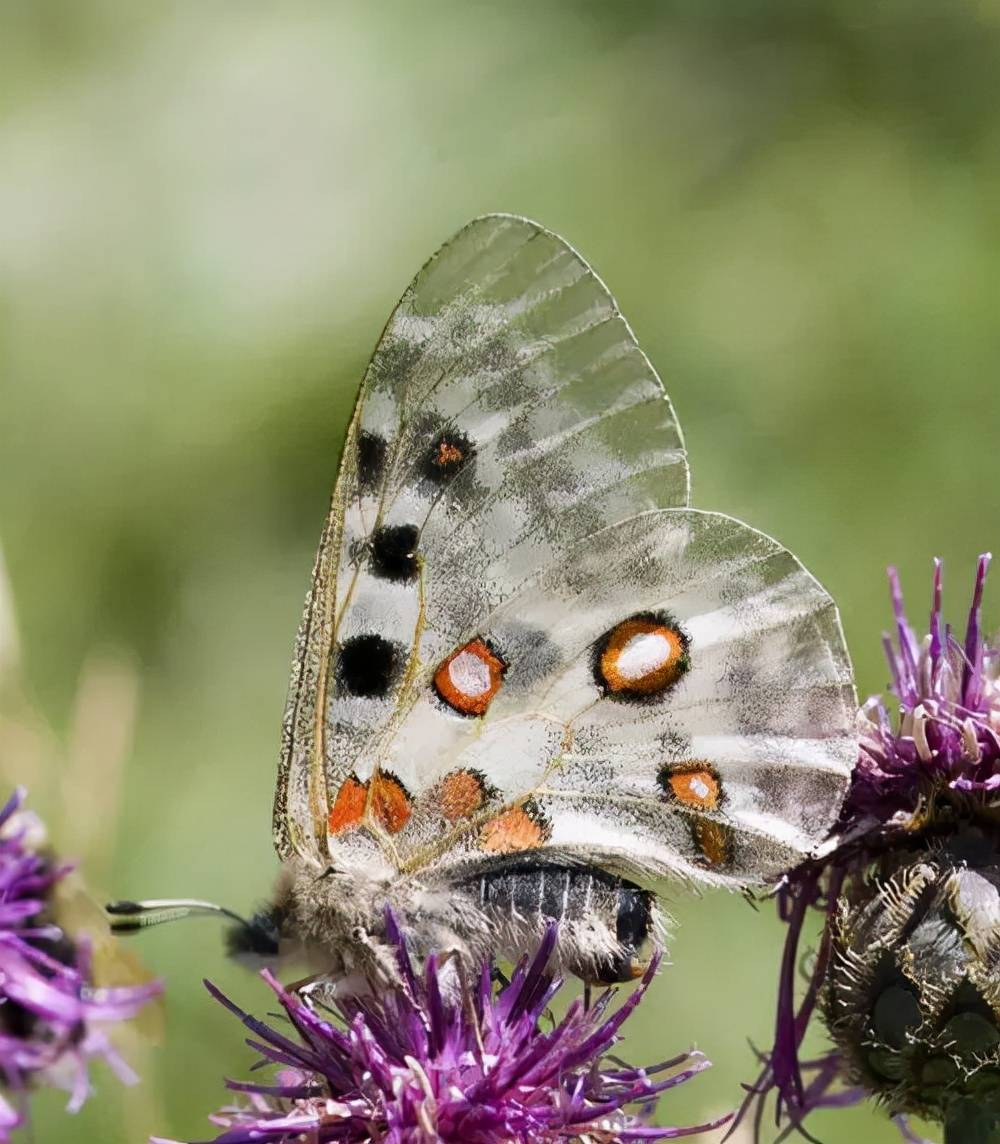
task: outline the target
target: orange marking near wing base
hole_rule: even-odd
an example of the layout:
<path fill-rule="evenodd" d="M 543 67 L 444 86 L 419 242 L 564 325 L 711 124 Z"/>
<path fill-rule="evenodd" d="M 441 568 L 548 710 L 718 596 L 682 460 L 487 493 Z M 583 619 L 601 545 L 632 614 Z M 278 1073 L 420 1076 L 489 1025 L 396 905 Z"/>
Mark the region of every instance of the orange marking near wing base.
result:
<path fill-rule="evenodd" d="M 328 832 L 333 836 L 360 825 L 364 815 L 367 795 L 367 783 L 362 783 L 352 774 L 344 782 L 339 789 L 328 819 Z"/>
<path fill-rule="evenodd" d="M 401 782 L 394 775 L 381 773 L 375 779 L 371 795 L 372 812 L 388 833 L 396 833 L 405 825 L 412 812 L 411 800 Z"/>
<path fill-rule="evenodd" d="M 630 980 L 638 980 L 644 976 L 650 964 L 649 959 L 643 960 L 634 957 L 629 964 L 627 972 Z"/>
<path fill-rule="evenodd" d="M 478 637 L 456 651 L 441 663 L 434 675 L 433 684 L 438 695 L 454 710 L 464 715 L 475 716 L 483 715 L 500 689 L 506 665 L 483 640 Z"/>
<path fill-rule="evenodd" d="M 546 832 L 543 823 L 534 818 L 522 807 L 512 807 L 485 824 L 480 834 L 479 841 L 481 848 L 492 853 L 502 854 L 537 848 L 543 844 Z"/>
<path fill-rule="evenodd" d="M 455 771 L 446 776 L 440 786 L 438 793 L 441 812 L 446 819 L 451 822 L 470 816 L 483 807 L 486 801 L 486 794 L 482 777 L 471 770 L 464 769 Z"/>
<path fill-rule="evenodd" d="M 403 785 L 394 775 L 383 773 L 377 776 L 370 794 L 370 814 L 388 833 L 396 833 L 405 825 L 412 812 L 411 800 Z M 341 785 L 328 818 L 328 832 L 332 835 L 337 835 L 362 825 L 369 807 L 369 783 L 360 781 L 352 774 Z"/>

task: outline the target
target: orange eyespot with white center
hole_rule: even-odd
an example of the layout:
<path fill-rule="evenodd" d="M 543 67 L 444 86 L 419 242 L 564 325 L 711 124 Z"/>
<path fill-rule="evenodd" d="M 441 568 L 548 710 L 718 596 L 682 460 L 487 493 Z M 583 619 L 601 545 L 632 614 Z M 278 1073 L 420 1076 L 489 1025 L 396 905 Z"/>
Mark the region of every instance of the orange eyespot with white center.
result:
<path fill-rule="evenodd" d="M 696 810 L 714 810 L 718 808 L 723 796 L 721 780 L 713 767 L 709 764 L 697 761 L 664 766 L 659 775 L 659 784 L 669 799 Z"/>
<path fill-rule="evenodd" d="M 506 665 L 482 639 L 478 637 L 456 651 L 441 663 L 434 675 L 433 684 L 438 696 L 455 711 L 468 716 L 482 716 L 500 689 Z"/>
<path fill-rule="evenodd" d="M 595 647 L 594 672 L 596 681 L 605 693 L 625 697 L 639 697 L 656 695 L 676 683 L 690 667 L 688 638 L 678 625 L 668 617 L 641 613 L 623 621 L 604 635 Z"/>
<path fill-rule="evenodd" d="M 667 802 L 694 813 L 687 815 L 691 837 L 701 863 L 716 867 L 728 865 L 732 861 L 734 846 L 734 834 L 732 828 L 718 816 L 709 814 L 720 809 L 726 798 L 721 778 L 713 764 L 702 760 L 689 760 L 683 762 L 663 765 L 658 775 L 658 783 Z"/>
<path fill-rule="evenodd" d="M 338 791 L 328 818 L 328 834 L 335 835 L 342 834 L 363 824 L 367 815 L 390 834 L 397 833 L 407 822 L 412 812 L 412 804 L 409 794 L 398 778 L 390 773 L 384 772 L 376 776 L 373 783 L 361 782 L 354 774 L 348 777 Z"/>

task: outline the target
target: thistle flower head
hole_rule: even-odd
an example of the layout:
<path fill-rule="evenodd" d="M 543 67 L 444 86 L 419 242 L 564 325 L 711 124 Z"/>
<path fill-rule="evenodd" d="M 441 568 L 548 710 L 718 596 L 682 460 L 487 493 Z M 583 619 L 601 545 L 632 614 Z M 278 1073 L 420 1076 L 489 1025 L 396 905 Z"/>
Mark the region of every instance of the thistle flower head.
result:
<path fill-rule="evenodd" d="M 907 619 L 896 569 L 889 570 L 897 641 L 885 634 L 884 643 L 892 679 L 892 690 L 899 703 L 899 718 L 895 725 L 880 698 L 870 699 L 863 710 L 859 757 L 846 810 L 850 820 L 866 815 L 887 823 L 897 813 L 913 813 L 921 800 L 943 790 L 987 797 L 1000 789 L 1000 649 L 985 640 L 981 622 L 981 603 L 990 555 L 980 556 L 964 638 L 958 639 L 942 619 L 942 562 L 935 561 L 929 633 L 919 642 Z"/>
<path fill-rule="evenodd" d="M 290 1027 L 281 1031 L 247 1014 L 209 985 L 210 991 L 252 1031 L 248 1044 L 279 1069 L 273 1083 L 228 1081 L 228 1087 L 244 1095 L 245 1104 L 225 1109 L 211 1119 L 224 1129 L 215 1144 L 355 1142 L 359 1144 L 525 1144 L 529 1142 L 592 1141 L 596 1144 L 673 1138 L 705 1130 L 720 1123 L 689 1128 L 653 1127 L 648 1120 L 659 1095 L 707 1068 L 710 1063 L 695 1051 L 646 1069 L 633 1068 L 606 1056 L 653 979 L 655 961 L 636 990 L 612 1014 L 610 990 L 591 1008 L 573 1000 L 561 1020 L 547 1019 L 546 1012 L 563 982 L 548 968 L 557 940 L 557 926 L 551 924 L 535 957 L 521 959 L 507 985 L 497 988 L 495 966 L 484 962 L 474 983 L 467 982 L 454 959 L 432 955 L 419 973 L 392 916 L 386 924 L 400 970 L 400 984 L 376 994 L 336 998 L 324 1006 L 285 989 L 267 972 L 262 974 L 282 1006 Z"/>
<path fill-rule="evenodd" d="M 102 989 L 94 986 L 89 945 L 83 940 L 76 941 L 54 922 L 53 893 L 73 867 L 59 862 L 42 850 L 44 831 L 41 822 L 23 807 L 25 792 L 19 788 L 0 811 L 0 1082 L 8 1095 L 0 1094 L 0 1141 L 8 1141 L 10 1131 L 24 1121 L 24 1094 L 35 1084 L 50 1084 L 70 1091 L 69 1110 L 78 1110 L 89 1093 L 88 1061 L 102 1056 L 126 1082 L 136 1079 L 111 1046 L 106 1026 L 133 1017 L 145 1002 L 161 991 L 158 984 Z"/>
<path fill-rule="evenodd" d="M 894 721 L 879 697 L 867 701 L 859 717 L 859 756 L 838 826 L 822 853 L 788 874 L 778 893 L 781 916 L 788 924 L 773 1048 L 762 1056 L 764 1069 L 742 1112 L 757 1100 L 759 1128 L 763 1095 L 776 1091 L 778 1121 L 794 1131 L 815 1108 L 843 1106 L 874 1095 L 896 1116 L 914 1113 L 945 1122 L 947 1139 L 973 1108 L 1000 1121 L 1000 915 L 1000 652 L 982 633 L 981 602 L 990 556 L 979 558 L 970 610 L 962 639 L 943 622 L 941 563 L 935 562 L 929 632 L 919 641 L 907 619 L 897 574 L 889 570 L 896 638 L 883 637 L 899 714 Z M 809 914 L 821 910 L 824 922 L 803 997 L 795 1002 L 800 937 Z M 800 1047 L 816 1011 L 821 1013 L 836 1046 L 817 1061 L 800 1061 Z"/>

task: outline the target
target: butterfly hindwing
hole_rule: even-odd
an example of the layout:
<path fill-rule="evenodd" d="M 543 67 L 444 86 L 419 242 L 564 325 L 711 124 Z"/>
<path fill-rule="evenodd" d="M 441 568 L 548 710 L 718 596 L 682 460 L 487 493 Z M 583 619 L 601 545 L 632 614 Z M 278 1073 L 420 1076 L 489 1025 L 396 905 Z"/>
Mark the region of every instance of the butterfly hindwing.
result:
<path fill-rule="evenodd" d="M 672 872 L 734 884 L 766 882 L 802 857 L 829 828 L 843 794 L 854 755 L 854 690 L 838 616 L 832 600 L 796 559 L 773 540 L 729 517 L 690 509 L 646 512 L 591 534 L 486 617 L 471 640 L 504 661 L 503 681 L 483 714 L 468 718 L 450 709 L 451 735 L 437 734 L 445 703 L 432 687 L 424 691 L 401 723 L 390 765 L 405 785 L 420 792 L 412 816 L 392 839 L 401 867 L 442 874 L 506 853 L 528 850 L 558 860 L 594 862 L 646 881 Z"/>
<path fill-rule="evenodd" d="M 327 855 L 329 846 L 363 820 L 381 830 L 383 844 L 404 828 L 429 772 L 404 780 L 399 763 L 402 728 L 407 726 L 405 756 L 425 751 L 442 757 L 463 747 L 483 715 L 470 710 L 457 720 L 445 694 L 454 675 L 476 694 L 460 703 L 483 706 L 483 692 L 507 670 L 485 643 L 455 659 L 444 675 L 440 666 L 452 652 L 460 653 L 489 615 L 583 538 L 636 513 L 688 503 L 688 473 L 680 430 L 662 387 L 605 287 L 576 252 L 552 233 L 523 219 L 489 215 L 470 224 L 435 255 L 413 281 L 386 327 L 363 382 L 317 559 L 296 650 L 275 802 L 275 839 L 279 854 Z"/>

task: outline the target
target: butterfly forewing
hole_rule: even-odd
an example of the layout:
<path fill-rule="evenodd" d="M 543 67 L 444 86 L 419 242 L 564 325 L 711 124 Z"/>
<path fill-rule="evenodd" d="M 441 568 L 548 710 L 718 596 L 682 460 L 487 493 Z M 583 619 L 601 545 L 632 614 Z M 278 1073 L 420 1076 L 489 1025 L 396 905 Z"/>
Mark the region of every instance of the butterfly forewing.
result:
<path fill-rule="evenodd" d="M 481 734 L 492 695 L 508 688 L 508 662 L 477 635 L 490 615 L 584 538 L 639 512 L 687 504 L 688 474 L 680 431 L 662 386 L 602 283 L 579 256 L 557 236 L 521 218 L 490 216 L 472 222 L 430 260 L 410 286 L 386 327 L 362 385 L 298 638 L 275 803 L 275 841 L 280 854 L 324 856 L 366 823 L 385 846 L 409 826 L 416 795 L 432 788 L 438 760 L 453 758 Z M 526 686 L 527 668 L 510 673 L 510 689 Z M 545 633 L 533 631 L 525 638 L 544 645 Z"/>

